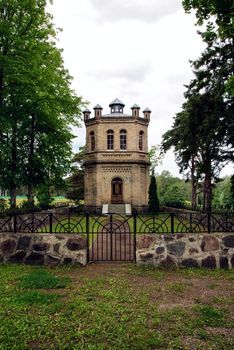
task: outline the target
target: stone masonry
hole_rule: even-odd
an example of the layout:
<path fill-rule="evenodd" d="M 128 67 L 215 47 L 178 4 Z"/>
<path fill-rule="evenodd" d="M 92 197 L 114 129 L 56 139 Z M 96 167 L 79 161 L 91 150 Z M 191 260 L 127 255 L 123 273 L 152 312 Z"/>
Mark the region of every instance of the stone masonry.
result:
<path fill-rule="evenodd" d="M 141 235 L 137 237 L 137 265 L 153 265 L 159 267 L 193 267 L 216 268 L 234 268 L 234 234 L 230 233 L 200 234 L 195 234 L 180 233 L 173 235 L 157 235 L 153 234 L 147 235 Z"/>
<path fill-rule="evenodd" d="M 47 265 L 54 266 L 62 264 L 72 264 L 85 265 L 87 264 L 86 243 L 86 238 L 79 235 L 48 234 L 31 234 L 21 233 L 23 234 L 2 233 L 0 236 L 0 263 L 4 262 L 21 263 L 32 265 Z"/>
<path fill-rule="evenodd" d="M 151 234 L 137 235 L 136 262 L 139 265 L 152 265 L 158 267 L 193 267 L 216 268 L 234 268 L 234 233 L 197 234 L 179 233 L 174 235 L 170 234 Z M 74 264 L 86 266 L 87 262 L 87 254 L 86 237 L 76 234 L 53 234 L 37 233 L 33 234 L 21 233 L 1 233 L 0 238 L 0 263 L 5 263 L 9 262 L 16 263 L 22 263 L 32 265 L 45 265 L 54 266 L 64 264 Z"/>

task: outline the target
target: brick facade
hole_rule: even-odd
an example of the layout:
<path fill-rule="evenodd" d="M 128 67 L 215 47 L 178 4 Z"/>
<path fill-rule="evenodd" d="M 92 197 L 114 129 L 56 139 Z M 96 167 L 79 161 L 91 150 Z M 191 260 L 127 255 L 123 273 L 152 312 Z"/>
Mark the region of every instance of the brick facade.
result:
<path fill-rule="evenodd" d="M 135 207 L 148 206 L 149 169 L 148 150 L 148 136 L 147 131 L 150 118 L 150 111 L 146 108 L 142 115 L 139 112 L 140 107 L 135 104 L 132 108 L 132 114 L 128 115 L 123 113 L 124 104 L 117 99 L 110 104 L 111 111 L 110 114 L 102 115 L 102 108 L 98 104 L 94 109 L 94 117 L 88 109 L 84 111 L 84 119 L 86 127 L 86 150 L 85 173 L 85 205 L 90 206 L 99 207 L 103 204 L 112 204 L 117 191 L 116 198 L 123 203 L 128 203 Z M 111 141 L 107 142 L 108 132 L 113 135 Z M 122 141 L 120 133 L 124 135 Z M 117 179 L 116 185 L 113 183 Z M 126 140 L 126 147 L 124 143 Z"/>

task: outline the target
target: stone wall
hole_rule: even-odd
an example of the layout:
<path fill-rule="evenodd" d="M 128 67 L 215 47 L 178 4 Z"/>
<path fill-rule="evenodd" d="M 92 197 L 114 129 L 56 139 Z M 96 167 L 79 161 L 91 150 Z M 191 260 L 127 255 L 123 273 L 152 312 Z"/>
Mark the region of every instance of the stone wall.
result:
<path fill-rule="evenodd" d="M 186 267 L 226 268 L 234 268 L 234 233 L 198 234 L 186 234 L 164 235 L 153 234 L 147 235 L 141 235 L 137 236 L 137 250 L 136 255 L 138 264 L 152 265 L 160 267 L 175 267 L 179 266 Z"/>
<path fill-rule="evenodd" d="M 19 234 L 7 233 L 0 233 L 0 262 L 23 263 L 33 265 L 48 265 L 55 266 L 61 264 L 73 264 L 86 265 L 87 261 L 86 244 L 86 238 L 76 234 L 62 235 L 64 234 L 27 234 L 23 233 Z"/>

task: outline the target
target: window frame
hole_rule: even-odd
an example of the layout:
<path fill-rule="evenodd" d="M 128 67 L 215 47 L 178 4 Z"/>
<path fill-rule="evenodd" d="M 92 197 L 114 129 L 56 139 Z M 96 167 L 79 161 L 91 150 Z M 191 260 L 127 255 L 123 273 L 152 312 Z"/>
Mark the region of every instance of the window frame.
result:
<path fill-rule="evenodd" d="M 106 143 L 107 141 L 107 150 L 114 150 L 114 131 L 112 129 L 108 129 L 110 130 L 107 130 L 106 135 L 107 133 Z"/>
<path fill-rule="evenodd" d="M 144 133 L 145 132 L 141 131 L 139 133 L 139 150 L 142 151 L 143 151 L 143 147 Z"/>
<path fill-rule="evenodd" d="M 96 132 L 92 131 L 89 133 L 90 139 L 90 151 L 94 151 L 96 146 L 95 133 Z"/>
<path fill-rule="evenodd" d="M 125 129 L 121 129 L 120 132 L 120 150 L 127 150 L 127 131 Z"/>

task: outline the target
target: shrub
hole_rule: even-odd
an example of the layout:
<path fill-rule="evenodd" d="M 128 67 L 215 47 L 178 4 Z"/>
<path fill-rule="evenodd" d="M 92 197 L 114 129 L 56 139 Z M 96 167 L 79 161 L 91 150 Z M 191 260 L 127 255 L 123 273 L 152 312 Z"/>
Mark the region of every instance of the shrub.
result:
<path fill-rule="evenodd" d="M 40 208 L 44 209 L 48 209 L 53 201 L 54 199 L 51 195 L 47 186 L 42 186 L 38 191 L 37 197 L 38 203 Z"/>
<path fill-rule="evenodd" d="M 155 213 L 159 211 L 159 201 L 157 193 L 157 188 L 156 179 L 154 175 L 152 175 L 151 178 L 151 182 L 150 184 L 148 194 L 149 192 L 149 198 L 148 209 L 150 213 Z"/>

